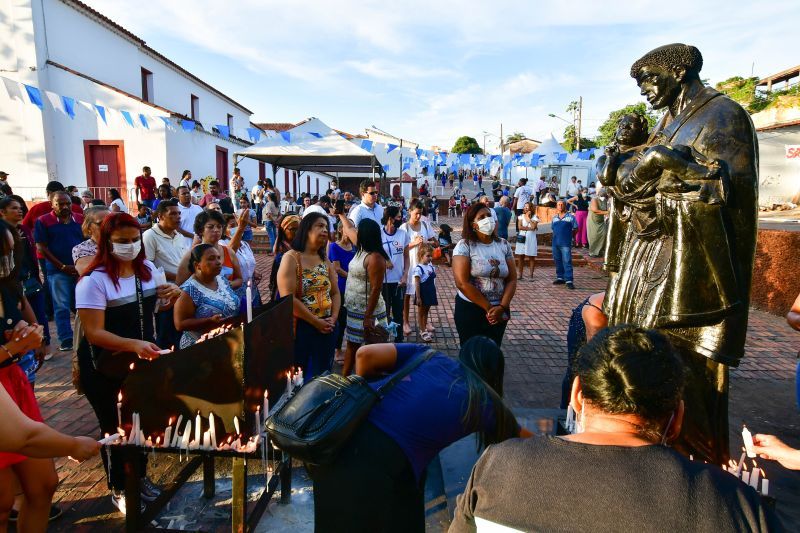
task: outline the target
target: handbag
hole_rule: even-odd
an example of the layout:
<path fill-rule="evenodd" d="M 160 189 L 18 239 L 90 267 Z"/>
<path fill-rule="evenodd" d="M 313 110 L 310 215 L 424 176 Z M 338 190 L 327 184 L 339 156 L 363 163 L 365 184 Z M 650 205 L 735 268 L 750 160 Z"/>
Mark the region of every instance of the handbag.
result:
<path fill-rule="evenodd" d="M 125 378 L 129 372 L 131 364 L 139 360 L 138 353 L 119 351 L 113 352 L 107 349 L 100 349 L 90 343 L 88 343 L 93 364 L 96 370 L 108 378 L 121 380 Z M 142 285 L 139 277 L 135 275 L 136 292 L 138 307 L 138 312 L 140 331 L 140 339 L 144 341 L 144 309 Z"/>
<path fill-rule="evenodd" d="M 22 282 L 23 287 L 24 295 L 28 298 L 38 293 L 43 290 L 43 286 L 37 276 L 36 277 L 31 271 L 26 278 Z"/>
<path fill-rule="evenodd" d="M 522 233 L 518 233 L 516 237 L 516 243 L 519 244 L 524 244 L 526 241 L 526 236 L 521 234 Z"/>
<path fill-rule="evenodd" d="M 408 364 L 377 389 L 373 389 L 363 377 L 355 375 L 345 377 L 338 374 L 327 373 L 316 377 L 296 390 L 267 420 L 266 429 L 274 444 L 294 458 L 310 464 L 323 465 L 331 464 L 336 458 L 340 450 L 368 415 L 373 406 L 403 379 L 436 352 L 430 348 L 424 354 Z"/>

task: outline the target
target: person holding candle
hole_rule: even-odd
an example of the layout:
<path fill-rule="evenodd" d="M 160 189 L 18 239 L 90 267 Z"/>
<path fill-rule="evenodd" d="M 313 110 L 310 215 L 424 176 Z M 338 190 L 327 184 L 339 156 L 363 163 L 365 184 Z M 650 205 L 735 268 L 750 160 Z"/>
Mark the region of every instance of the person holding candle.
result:
<path fill-rule="evenodd" d="M 768 460 L 776 461 L 786 468 L 792 470 L 800 470 L 800 450 L 790 447 L 774 435 L 764 434 L 757 434 L 753 436 L 754 450 L 758 456 Z"/>
<path fill-rule="evenodd" d="M 77 284 L 76 305 L 85 333 L 78 348 L 78 358 L 81 386 L 99 421 L 101 434 L 117 432 L 118 418 L 116 404 L 125 376 L 104 374 L 103 365 L 128 354 L 135 354 L 139 359 L 150 360 L 159 357 L 159 348 L 154 342 L 154 314 L 157 299 L 173 302 L 181 294 L 179 289 L 173 282 L 157 286 L 154 277 L 155 265 L 146 259 L 141 240 L 141 229 L 136 219 L 126 213 L 112 213 L 101 223 L 98 244 L 98 252 Z M 123 462 L 118 450 L 112 447 L 110 464 L 106 465 L 109 476 L 109 487 L 112 492 L 112 503 L 123 512 L 125 508 Z M 145 477 L 146 459 L 140 472 L 142 499 L 153 502 L 160 491 Z"/>
<path fill-rule="evenodd" d="M 335 269 L 326 257 L 329 223 L 327 215 L 320 213 L 310 213 L 301 220 L 297 234 L 292 244 L 293 249 L 284 255 L 277 276 L 278 293 L 285 295 L 293 295 L 295 324 L 295 364 L 305 369 L 309 378 L 330 371 L 335 349 L 337 322 L 341 301 Z"/>
<path fill-rule="evenodd" d="M 381 531 L 424 532 L 424 474 L 427 466 L 442 449 L 472 433 L 476 433 L 479 447 L 514 437 L 531 435 L 518 424 L 503 400 L 504 354 L 492 340 L 482 336 L 473 338 L 462 347 L 457 360 L 436 351 L 395 386 L 372 409 L 366 421 L 356 430 L 333 464 L 323 466 L 305 465 L 314 483 L 315 528 L 319 531 Z M 369 380 L 370 387 L 378 388 L 405 366 L 428 354 L 429 345 L 397 343 L 366 345 L 357 351 L 355 373 Z"/>
<path fill-rule="evenodd" d="M 489 447 L 477 462 L 463 494 L 458 497 L 451 533 L 476 532 L 479 523 L 528 531 L 763 531 L 782 529 L 771 509 L 762 505 L 757 492 L 715 465 L 690 460 L 667 446 L 679 436 L 685 411 L 681 393 L 686 379 L 684 365 L 664 334 L 632 326 L 623 325 L 599 331 L 580 351 L 575 361 L 570 404 L 576 413 L 578 432 L 572 435 L 535 437 L 527 440 L 512 440 Z M 559 490 L 550 490 L 556 482 Z"/>
<path fill-rule="evenodd" d="M 239 314 L 240 300 L 226 278 L 222 276 L 222 260 L 216 247 L 205 243 L 194 247 L 190 253 L 189 268 L 193 275 L 181 285 L 181 293 L 175 305 L 175 328 L 183 332 L 179 347 L 184 348 L 192 345 L 206 332 L 217 327 L 225 320 Z"/>

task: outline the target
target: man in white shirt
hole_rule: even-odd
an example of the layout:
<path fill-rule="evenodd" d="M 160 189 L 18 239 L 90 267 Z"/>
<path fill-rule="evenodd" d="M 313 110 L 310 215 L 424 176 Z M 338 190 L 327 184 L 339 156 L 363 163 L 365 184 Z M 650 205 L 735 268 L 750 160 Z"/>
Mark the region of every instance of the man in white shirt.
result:
<path fill-rule="evenodd" d="M 194 227 L 195 217 L 204 210 L 198 205 L 191 202 L 191 192 L 189 188 L 181 185 L 177 190 L 179 204 L 177 206 L 180 213 L 180 224 L 176 231 L 183 236 L 187 249 L 192 245 L 194 237 Z"/>
<path fill-rule="evenodd" d="M 368 219 L 375 221 L 381 227 L 384 210 L 382 206 L 377 202 L 378 198 L 378 192 L 376 183 L 371 180 L 365 180 L 360 183 L 359 188 L 362 200 L 360 204 L 354 205 L 349 214 L 337 213 L 342 223 L 342 229 L 348 237 L 353 243 L 357 243 L 357 228 L 361 220 Z"/>
<path fill-rule="evenodd" d="M 310 213 L 320 213 L 328 217 L 329 223 L 329 231 L 333 236 L 334 230 L 334 225 L 335 217 L 331 217 L 329 213 L 330 211 L 330 200 L 326 195 L 319 198 L 318 202 L 305 208 L 301 216 L 303 218 Z"/>
<path fill-rule="evenodd" d="M 570 183 L 567 186 L 566 197 L 571 198 L 577 195 L 580 189 L 580 187 L 576 176 L 572 176 Z"/>
<path fill-rule="evenodd" d="M 158 223 L 143 233 L 142 238 L 146 258 L 154 263 L 157 268 L 162 268 L 167 280 L 174 282 L 177 273 L 178 265 L 188 248 L 184 237 L 177 231 L 180 227 L 181 212 L 175 200 L 164 200 L 157 206 Z M 179 343 L 179 333 L 176 329 L 174 323 L 173 308 L 156 312 L 156 344 L 163 349 L 167 349 Z"/>

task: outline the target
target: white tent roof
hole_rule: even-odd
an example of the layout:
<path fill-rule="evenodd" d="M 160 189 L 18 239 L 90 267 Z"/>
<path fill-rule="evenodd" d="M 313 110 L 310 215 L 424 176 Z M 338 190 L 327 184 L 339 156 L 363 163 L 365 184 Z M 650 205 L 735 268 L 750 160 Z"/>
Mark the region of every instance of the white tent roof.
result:
<path fill-rule="evenodd" d="M 543 141 L 532 153 L 537 154 L 552 156 L 553 153 L 565 153 L 566 151 L 563 146 L 559 144 L 551 132 L 551 137 Z"/>
<path fill-rule="evenodd" d="M 275 165 L 286 169 L 330 173 L 337 172 L 372 173 L 373 166 L 380 167 L 373 154 L 352 143 L 317 118 L 312 118 L 296 127 L 289 130 L 289 143 L 281 135 L 266 139 L 248 148 L 234 153 L 237 158 L 247 157 Z"/>

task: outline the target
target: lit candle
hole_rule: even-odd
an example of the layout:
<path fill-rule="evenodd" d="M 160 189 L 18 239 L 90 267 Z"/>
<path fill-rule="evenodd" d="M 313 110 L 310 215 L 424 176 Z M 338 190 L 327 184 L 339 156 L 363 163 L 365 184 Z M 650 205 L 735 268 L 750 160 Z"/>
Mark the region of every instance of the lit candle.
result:
<path fill-rule="evenodd" d="M 246 291 L 246 301 L 247 319 L 248 323 L 252 322 L 253 317 L 252 294 L 251 280 L 248 280 Z"/>
<path fill-rule="evenodd" d="M 756 456 L 754 449 L 754 445 L 752 435 L 745 425 L 743 427 L 742 436 L 744 443 L 746 451 L 747 457 L 751 458 L 755 458 Z"/>
<path fill-rule="evenodd" d="M 744 470 L 741 474 L 741 479 L 745 484 L 749 484 L 750 474 L 748 471 Z"/>
<path fill-rule="evenodd" d="M 304 383 L 304 376 L 302 368 L 300 368 L 299 371 L 299 383 L 301 387 Z"/>
<path fill-rule="evenodd" d="M 198 443 L 199 445 L 201 442 L 201 419 L 200 412 L 198 411 L 196 416 L 195 423 L 195 436 L 194 441 Z"/>
<path fill-rule="evenodd" d="M 767 496 L 768 496 L 769 488 L 769 481 L 765 476 L 765 475 L 762 469 L 762 487 L 761 491 L 762 495 Z"/>
<path fill-rule="evenodd" d="M 269 414 L 269 402 L 268 391 L 265 390 L 264 394 L 263 413 L 263 418 L 265 424 Z"/>
<path fill-rule="evenodd" d="M 210 435 L 209 431 L 205 431 L 203 435 L 203 449 L 207 449 L 205 450 L 211 449 L 211 446 Z"/>
<path fill-rule="evenodd" d="M 179 441 L 180 443 L 180 438 L 179 433 L 182 421 L 182 415 L 179 415 L 177 422 L 175 426 L 175 431 L 171 443 L 167 444 L 168 446 L 171 445 L 171 447 L 178 447 Z"/>
<path fill-rule="evenodd" d="M 236 435 L 239 435 L 241 433 L 239 423 L 238 416 L 235 416 L 233 420 L 234 424 L 235 432 Z"/>
<path fill-rule="evenodd" d="M 217 443 L 215 427 L 214 415 L 212 411 L 209 416 L 209 424 L 210 428 L 209 428 L 211 443 L 213 448 L 217 448 Z"/>
<path fill-rule="evenodd" d="M 120 434 L 116 433 L 112 435 L 106 434 L 106 436 L 102 440 L 98 441 L 100 445 L 110 445 L 116 443 L 120 438 Z"/>
<path fill-rule="evenodd" d="M 287 371 L 286 376 L 286 392 L 287 394 L 291 394 L 292 387 L 291 376 L 291 371 Z"/>
<path fill-rule="evenodd" d="M 188 449 L 189 440 L 191 436 L 192 424 L 191 420 L 188 420 L 181 440 L 181 448 L 185 450 Z"/>
<path fill-rule="evenodd" d="M 133 413 L 132 416 L 131 442 L 131 443 L 138 446 L 139 424 L 139 413 Z"/>
<path fill-rule="evenodd" d="M 122 427 L 122 417 L 121 413 L 122 401 L 122 397 L 121 390 L 118 395 L 118 401 L 116 405 L 117 409 L 118 419 L 118 427 Z"/>
<path fill-rule="evenodd" d="M 751 473 L 749 482 L 750 486 L 757 490 L 758 490 L 758 486 L 760 470 L 754 460 L 753 465 L 753 470 Z"/>
<path fill-rule="evenodd" d="M 257 404 L 256 409 L 256 414 L 255 427 L 255 431 L 253 431 L 253 435 L 257 435 L 262 432 L 261 431 L 261 406 Z"/>
<path fill-rule="evenodd" d="M 144 430 L 139 430 L 138 445 L 142 446 L 150 439 L 145 439 L 145 437 L 143 431 Z M 152 445 L 152 444 L 153 443 L 149 444 Z"/>

